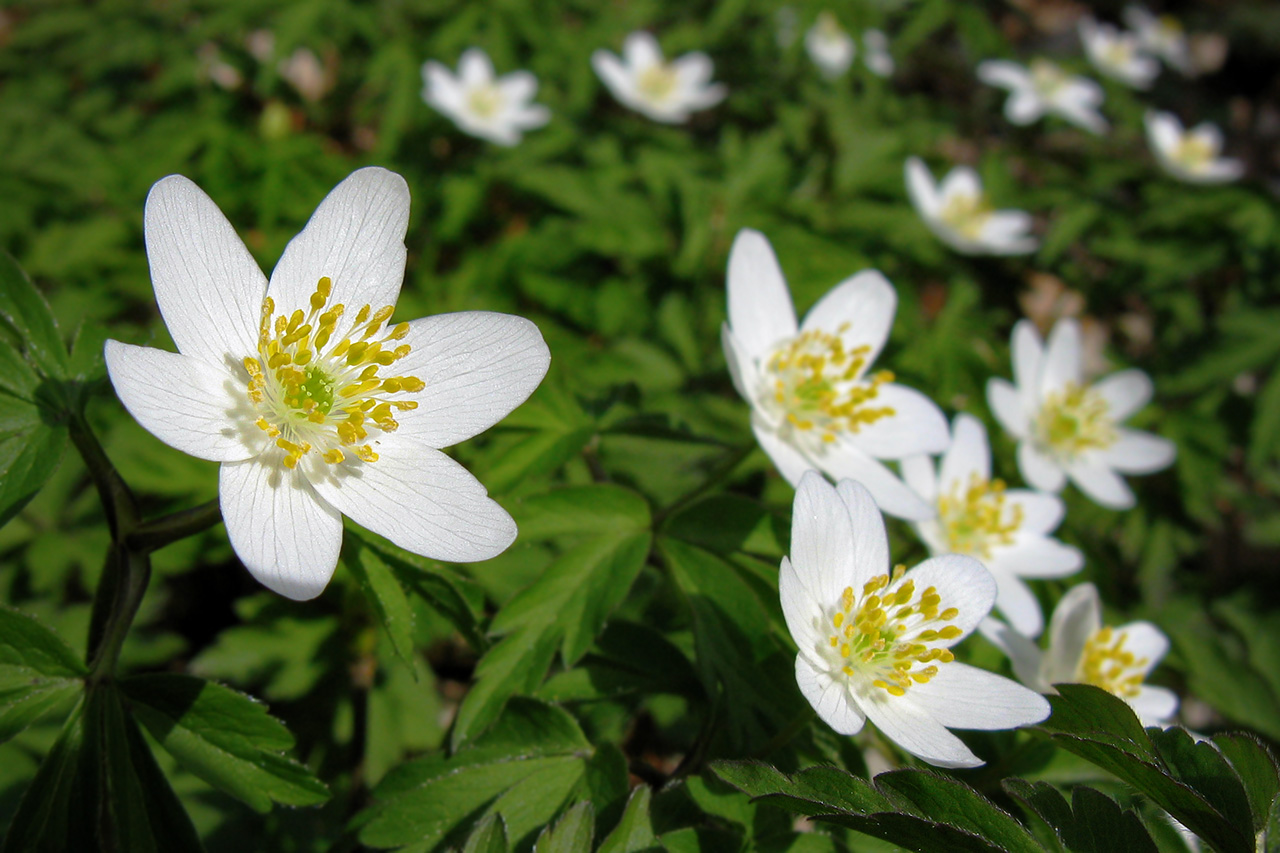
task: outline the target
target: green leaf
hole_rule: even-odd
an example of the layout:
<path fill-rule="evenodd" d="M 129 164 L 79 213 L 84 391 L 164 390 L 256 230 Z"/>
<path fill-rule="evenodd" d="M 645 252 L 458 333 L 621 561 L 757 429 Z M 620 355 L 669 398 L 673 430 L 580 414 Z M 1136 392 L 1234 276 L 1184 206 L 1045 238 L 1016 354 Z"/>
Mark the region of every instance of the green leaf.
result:
<path fill-rule="evenodd" d="M 591 802 L 585 800 L 577 803 L 565 812 L 553 826 L 547 826 L 539 836 L 534 846 L 534 853 L 591 853 L 594 834 L 594 812 Z"/>
<path fill-rule="evenodd" d="M 307 768 L 282 754 L 293 747 L 293 737 L 281 723 L 268 715 L 264 706 L 249 697 L 215 683 L 189 676 L 161 674 L 136 676 L 123 680 L 120 685 L 133 704 L 134 715 L 158 742 L 195 775 L 260 812 L 268 812 L 273 802 L 294 806 L 312 805 L 327 801 L 330 792 Z"/>
<path fill-rule="evenodd" d="M 68 361 L 67 352 L 48 304 L 13 258 L 6 252 L 0 252 L 0 319 L 16 334 L 33 365 L 48 378 L 65 379 Z"/>
<path fill-rule="evenodd" d="M 84 686 L 78 679 L 51 678 L 20 667 L 0 667 L 0 743 L 4 743 L 51 712 L 69 703 Z"/>
<path fill-rule="evenodd" d="M 347 546 L 344 552 L 344 562 L 352 572 L 374 611 L 378 616 L 397 654 L 412 670 L 414 657 L 413 638 L 414 617 L 409 600 L 390 565 L 372 548 L 364 544 L 359 537 L 354 536 L 347 539 Z"/>
<path fill-rule="evenodd" d="M 596 853 L 638 853 L 642 851 L 661 850 L 661 846 L 653 831 L 650 810 L 652 795 L 651 788 L 642 784 L 632 792 L 618 825 L 604 838 Z"/>
<path fill-rule="evenodd" d="M 7 523 L 36 495 L 57 469 L 66 445 L 68 432 L 65 426 L 51 421 L 46 410 L 32 403 L 0 394 L 0 408 L 5 409 L 0 415 L 0 527 Z"/>
<path fill-rule="evenodd" d="M 647 530 L 650 524 L 649 505 L 641 496 L 626 488 L 609 484 L 565 487 L 522 499 L 511 508 L 523 540 L 537 540 L 566 535 L 585 535 L 600 536 Z"/>
<path fill-rule="evenodd" d="M 508 853 L 509 847 L 506 834 L 505 824 L 500 814 L 492 813 L 481 820 L 468 838 L 466 843 L 462 849 L 462 853 Z"/>
<path fill-rule="evenodd" d="M 58 636 L 31 617 L 9 608 L 0 606 L 0 667 L 11 666 L 23 667 L 48 676 L 75 678 L 87 674 L 87 668 L 81 660 Z"/>
<path fill-rule="evenodd" d="M 479 735 L 500 716 L 508 700 L 514 695 L 532 693 L 541 682 L 554 656 L 558 638 L 557 634 L 534 628 L 527 628 L 509 634 L 489 649 L 477 666 L 474 675 L 475 682 L 459 706 L 451 734 L 451 747 L 457 750 Z"/>
<path fill-rule="evenodd" d="M 1275 756 L 1260 739 L 1249 733 L 1226 733 L 1212 736 L 1212 742 L 1230 763 L 1241 780 L 1248 796 L 1252 815 L 1252 824 L 1255 834 L 1262 832 L 1266 827 L 1269 815 L 1274 804 L 1280 796 L 1280 769 Z"/>

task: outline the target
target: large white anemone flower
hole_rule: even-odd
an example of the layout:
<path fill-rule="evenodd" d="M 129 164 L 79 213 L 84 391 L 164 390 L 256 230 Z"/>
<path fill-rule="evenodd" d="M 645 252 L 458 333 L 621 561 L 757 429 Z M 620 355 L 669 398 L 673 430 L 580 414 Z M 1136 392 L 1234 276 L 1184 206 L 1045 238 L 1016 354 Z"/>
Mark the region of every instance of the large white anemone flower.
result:
<path fill-rule="evenodd" d="M 1160 71 L 1159 62 L 1144 52 L 1137 35 L 1121 31 L 1113 25 L 1101 23 L 1090 16 L 1085 16 L 1078 21 L 1078 32 L 1086 54 L 1094 67 L 1102 74 L 1135 89 L 1149 89 Z"/>
<path fill-rule="evenodd" d="M 1223 145 L 1223 135 L 1213 123 L 1205 122 L 1187 131 L 1173 113 L 1148 110 L 1144 117 L 1149 144 L 1158 161 L 1165 171 L 1177 179 L 1191 183 L 1204 184 L 1225 183 L 1239 179 L 1244 171 L 1244 164 L 1237 159 L 1220 156 Z"/>
<path fill-rule="evenodd" d="M 961 253 L 975 255 L 1005 255 L 1024 254 L 1035 250 L 1038 242 L 1027 233 L 1031 225 L 1031 215 L 1019 210 L 994 210 L 983 190 L 980 178 L 972 168 L 962 166 L 954 167 L 940 183 L 936 184 L 927 166 L 918 157 L 910 157 L 905 164 L 906 183 L 909 197 L 924 223 L 939 239 Z"/>
<path fill-rule="evenodd" d="M 1037 644 L 1008 626 L 993 619 L 983 623 L 981 633 L 1009 656 L 1015 674 L 1021 682 L 1039 693 L 1055 694 L 1054 683 L 1085 683 L 1104 689 L 1127 702 L 1145 726 L 1166 726 L 1176 713 L 1179 703 L 1177 695 L 1169 689 L 1142 683 L 1169 649 L 1168 639 L 1156 626 L 1143 620 L 1112 628 L 1102 625 L 1099 596 L 1093 584 L 1085 583 L 1072 588 L 1059 602 L 1050 620 L 1047 650 L 1042 652 Z"/>
<path fill-rule="evenodd" d="M 539 87 L 535 76 L 527 71 L 516 71 L 495 79 L 494 67 L 486 53 L 478 48 L 470 48 L 461 55 L 457 76 L 439 62 L 427 61 L 422 68 L 424 101 L 450 118 L 466 133 L 505 146 L 513 146 L 520 142 L 523 132 L 543 126 L 549 121 L 550 111 L 544 106 L 531 103 Z"/>
<path fill-rule="evenodd" d="M 908 571 L 904 566 L 891 567 L 884 523 L 868 490 L 846 479 L 834 488 L 814 471 L 802 478 L 794 502 L 791 553 L 780 562 L 779 589 L 784 618 L 798 649 L 795 671 L 799 688 L 820 717 L 839 734 L 855 735 L 869 718 L 884 736 L 928 763 L 945 767 L 972 767 L 983 763 L 947 728 L 1001 730 L 1039 722 L 1049 716 L 1049 705 L 1040 695 L 998 675 L 955 661 L 951 647 L 972 632 L 989 611 L 996 596 L 996 583 L 978 561 L 961 555 L 937 556 Z"/>
<path fill-rule="evenodd" d="M 854 38 L 842 28 L 835 16 L 829 11 L 823 11 L 806 34 L 804 42 L 807 53 L 824 75 L 830 78 L 838 77 L 848 70 L 856 56 L 857 48 Z"/>
<path fill-rule="evenodd" d="M 752 407 L 752 428 L 759 443 L 792 486 L 798 484 L 804 472 L 814 467 L 836 479 L 856 479 L 868 487 L 883 511 L 902 518 L 920 519 L 932 516 L 934 509 L 878 460 L 941 452 L 949 441 L 946 419 L 936 405 L 921 393 L 893 382 L 891 371 L 870 369 L 887 340 L 896 309 L 896 292 L 879 271 L 864 270 L 836 286 L 812 308 L 799 327 L 785 279 L 768 240 L 757 231 L 745 229 L 739 233 L 731 249 L 728 272 L 728 320 L 721 333 L 734 386 Z"/>
<path fill-rule="evenodd" d="M 1129 5 L 1124 8 L 1124 19 L 1127 26 L 1136 33 L 1140 45 L 1144 50 L 1161 58 L 1169 65 L 1185 75 L 1191 75 L 1195 70 L 1186 33 L 1178 20 L 1170 15 L 1156 16 L 1143 6 Z"/>
<path fill-rule="evenodd" d="M 403 279 L 410 197 L 403 177 L 378 167 L 355 171 L 326 197 L 301 233 L 290 242 L 268 281 L 214 202 L 189 179 L 174 174 L 156 183 L 146 201 L 144 228 L 156 300 L 179 353 L 107 341 L 105 355 L 111 382 L 128 411 L 161 441 L 196 457 L 221 462 L 218 494 L 231 545 L 251 573 L 270 589 L 298 601 L 318 596 L 333 575 L 342 539 L 342 514 L 414 553 L 449 561 L 481 561 L 504 551 L 516 537 L 515 523 L 470 473 L 440 451 L 493 425 L 529 396 L 549 368 L 549 352 L 536 326 L 521 317 L 485 312 L 464 312 L 389 324 Z"/>
<path fill-rule="evenodd" d="M 1031 321 L 1023 320 L 1015 325 L 1012 338 L 1013 384 L 995 377 L 988 382 L 987 396 L 991 409 L 1006 431 L 1018 441 L 1018 465 L 1027 483 L 1044 492 L 1060 492 L 1068 477 L 1095 502 L 1114 509 L 1127 509 L 1134 504 L 1134 495 L 1120 474 L 1148 474 L 1167 467 L 1175 458 L 1176 446 L 1166 439 L 1119 425 L 1149 402 L 1154 389 L 1148 376 L 1138 368 L 1121 371 L 1090 385 L 1083 377 L 1080 327 L 1074 319 L 1064 318 L 1055 323 L 1046 348 Z"/>
<path fill-rule="evenodd" d="M 1098 110 L 1104 99 L 1104 92 L 1097 83 L 1087 78 L 1069 74 L 1049 60 L 1037 58 L 1027 67 L 1008 60 L 986 60 L 978 66 L 977 73 L 982 82 L 1008 90 L 1010 94 L 1005 103 L 1005 114 L 1008 120 L 1017 125 L 1031 124 L 1046 114 L 1052 114 L 1096 134 L 1104 133 L 1109 126 Z"/>
<path fill-rule="evenodd" d="M 713 62 L 704 52 L 691 52 L 669 62 L 664 61 L 661 49 L 652 35 L 641 30 L 628 35 L 624 43 L 622 59 L 607 50 L 596 50 L 592 56 L 592 64 L 598 75 L 619 102 L 659 122 L 675 124 L 686 122 L 692 112 L 708 108 L 720 102 L 728 94 L 724 84 L 712 84 Z"/>
<path fill-rule="evenodd" d="M 937 505 L 937 517 L 913 525 L 933 555 L 956 553 L 978 558 L 996 579 L 998 593 L 995 605 L 1016 629 L 1030 637 L 1038 636 L 1044 625 L 1039 603 L 1023 579 L 1059 578 L 1077 572 L 1083 565 L 1082 553 L 1050 536 L 1064 518 L 1064 503 L 1056 496 L 1023 489 L 1007 489 L 1002 480 L 992 479 L 990 451 L 985 427 L 972 415 L 960 414 L 955 418 L 952 441 L 937 469 L 927 455 L 903 460 L 904 480 L 921 496 Z"/>

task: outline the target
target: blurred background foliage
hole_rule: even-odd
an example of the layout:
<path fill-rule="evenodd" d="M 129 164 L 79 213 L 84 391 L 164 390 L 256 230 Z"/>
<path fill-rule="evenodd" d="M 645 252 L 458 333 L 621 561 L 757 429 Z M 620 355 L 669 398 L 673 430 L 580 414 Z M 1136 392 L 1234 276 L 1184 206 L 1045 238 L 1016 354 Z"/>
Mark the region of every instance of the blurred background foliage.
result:
<path fill-rule="evenodd" d="M 446 566 L 409 558 L 369 534 L 349 528 L 343 564 L 323 597 L 301 606 L 263 592 L 237 564 L 220 527 L 155 554 L 156 575 L 123 655 L 130 671 L 190 672 L 260 696 L 298 738 L 294 755 L 328 783 L 335 797 L 322 808 L 259 814 L 160 757 L 209 850 L 317 850 L 457 842 L 477 818 L 504 802 L 507 838 L 524 840 L 574 798 L 591 800 L 599 835 L 623 821 L 629 784 L 695 771 L 653 796 L 653 828 L 673 850 L 691 834 L 777 850 L 824 850 L 841 839 L 794 835 L 792 822 L 697 772 L 708 758 L 763 756 L 789 771 L 819 761 L 865 773 L 861 751 L 818 724 L 787 732 L 802 710 L 775 590 L 793 493 L 751 441 L 747 408 L 732 391 L 720 347 L 726 254 L 737 229 L 754 226 L 771 238 L 801 313 L 836 282 L 867 266 L 884 271 L 901 299 L 884 364 L 945 408 L 990 418 L 982 391 L 990 375 L 1009 376 L 1008 330 L 1024 314 L 1046 330 L 1059 315 L 1083 318 L 1095 371 L 1137 365 L 1156 379 L 1156 400 L 1136 422 L 1178 442 L 1177 467 L 1134 482 L 1140 506 L 1124 514 L 1102 510 L 1071 490 L 1062 538 L 1086 552 L 1086 571 L 1117 617 L 1152 619 L 1175 645 L 1156 678 L 1183 694 L 1183 721 L 1204 733 L 1242 726 L 1280 742 L 1280 144 L 1280 16 L 1269 1 L 1165 3 L 1221 64 L 1193 80 L 1167 69 L 1149 94 L 1105 82 L 1111 133 L 1098 139 L 1052 119 L 1021 129 L 1002 118 L 1003 93 L 978 83 L 972 70 L 982 58 L 1048 56 L 1088 74 L 1074 31 L 1082 5 L 1061 0 L 846 3 L 835 9 L 846 29 L 885 28 L 899 70 L 885 81 L 858 65 L 834 82 L 820 76 L 800 44 L 821 3 L 541 0 L 323 0 L 274 5 L 240 0 L 11 1 L 0 15 L 0 241 L 45 292 L 64 333 L 92 353 L 107 336 L 172 348 L 154 307 L 140 220 L 147 189 L 166 173 L 186 174 L 214 198 L 267 271 L 325 193 L 360 164 L 401 171 L 413 191 L 408 267 L 397 318 L 476 308 L 520 313 L 537 321 L 554 355 L 544 387 L 506 422 L 454 452 L 518 518 L 522 535 L 510 552 L 484 565 Z M 0 531 L 0 596 L 81 649 L 108 531 L 82 462 L 69 451 L 48 486 Z M 997 206 L 1032 211 L 1043 247 L 1024 259 L 960 258 L 931 237 L 906 200 L 902 166 L 914 154 L 939 171 L 961 162 L 976 166 Z M 486 49 L 500 72 L 530 68 L 554 119 L 511 150 L 466 137 L 420 100 L 422 61 L 454 62 L 472 44 Z M 590 53 L 644 27 L 669 53 L 706 50 L 731 96 L 682 127 L 660 126 L 614 103 L 591 71 Z M 216 496 L 215 466 L 166 448 L 127 417 L 105 384 L 90 414 L 114 463 L 153 513 L 188 507 Z M 1219 124 L 1249 171 L 1237 186 L 1191 188 L 1164 176 L 1147 149 L 1140 120 L 1148 105 Z M 0 823 L 7 823 L 58 727 L 47 723 L 0 747 Z M 1010 753 L 1011 735 L 965 736 L 983 754 L 1011 754 L 1000 772 L 1056 781 L 1095 778 L 1097 770 L 1051 750 Z M 925 555 L 904 526 L 890 524 L 895 558 L 911 564 Z M 997 473 L 1015 482 L 1012 445 L 992 431 Z M 975 638 L 970 658 L 1000 668 L 1000 656 Z M 530 729 L 541 733 L 537 755 L 511 750 Z M 443 773 L 475 780 L 441 793 Z M 1038 586 L 1047 612 L 1063 586 Z M 484 776 L 493 761 L 520 765 L 504 775 Z M 1093 12 L 1116 20 L 1121 4 L 1098 3 Z"/>

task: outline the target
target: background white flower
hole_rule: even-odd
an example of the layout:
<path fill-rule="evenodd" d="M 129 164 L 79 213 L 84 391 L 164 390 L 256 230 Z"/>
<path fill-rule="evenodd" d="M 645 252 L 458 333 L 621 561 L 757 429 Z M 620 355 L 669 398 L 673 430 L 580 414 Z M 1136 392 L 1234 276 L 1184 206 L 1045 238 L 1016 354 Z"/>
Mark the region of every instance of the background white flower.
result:
<path fill-rule="evenodd" d="M 1148 110 L 1144 117 L 1148 142 L 1158 162 L 1171 176 L 1187 182 L 1201 184 L 1223 183 L 1238 180 L 1244 173 L 1244 165 L 1240 160 L 1220 156 L 1223 144 L 1222 134 L 1213 123 L 1204 122 L 1189 130 L 1184 130 L 1182 123 L 1172 113 Z"/>
<path fill-rule="evenodd" d="M 1104 133 L 1109 126 L 1098 110 L 1104 99 L 1104 92 L 1097 83 L 1081 76 L 1068 74 L 1051 61 L 1037 57 L 1026 67 L 1008 60 L 986 60 L 978 66 L 977 73 L 982 82 L 1008 90 L 1010 94 L 1005 103 L 1005 114 L 1008 120 L 1017 125 L 1028 125 L 1046 114 L 1052 114 L 1096 134 Z"/>
<path fill-rule="evenodd" d="M 1082 553 L 1050 536 L 1065 515 L 1064 503 L 1056 496 L 1023 489 L 1006 489 L 1004 482 L 991 477 L 991 456 L 986 431 L 979 419 L 962 413 L 955 418 L 952 441 L 936 470 L 931 458 L 923 456 L 903 460 L 904 480 L 921 496 L 937 505 L 938 516 L 912 525 L 933 554 L 962 553 L 980 560 L 996 580 L 998 593 L 995 605 L 1016 629 L 1028 637 L 1037 637 L 1044 625 L 1039 603 L 1023 578 L 1060 578 L 1078 571 L 1083 565 Z"/>
<path fill-rule="evenodd" d="M 798 647 L 796 678 L 801 691 L 820 717 L 839 734 L 855 735 L 869 718 L 882 734 L 924 761 L 943 767 L 972 767 L 983 763 L 947 728 L 1001 730 L 1038 722 L 1048 717 L 1049 704 L 1036 693 L 1000 676 L 955 661 L 950 648 L 969 634 L 989 611 L 996 596 L 996 583 L 976 559 L 955 555 L 935 557 L 910 570 L 890 567 L 888 543 L 882 519 L 869 492 L 859 484 L 844 479 L 836 489 L 813 470 L 802 478 L 794 501 L 791 555 L 782 559 L 779 578 L 780 599 L 787 626 Z"/>
<path fill-rule="evenodd" d="M 692 112 L 708 108 L 720 102 L 728 94 L 724 84 L 712 84 L 713 62 L 704 52 L 691 52 L 669 62 L 664 61 L 661 49 L 651 34 L 638 30 L 628 35 L 624 43 L 622 59 L 607 50 L 596 50 L 592 56 L 592 64 L 598 75 L 619 102 L 657 121 L 667 123 L 684 123 Z"/>
<path fill-rule="evenodd" d="M 956 166 L 937 186 L 927 166 L 917 156 L 906 160 L 905 170 L 908 195 L 924 223 L 941 240 L 961 253 L 1003 255 L 1024 254 L 1035 250 L 1038 242 L 1027 233 L 1031 226 L 1031 216 L 1025 212 L 1016 210 L 994 210 L 982 188 L 981 181 L 976 172 L 967 166 Z"/>
<path fill-rule="evenodd" d="M 1136 89 L 1149 89 L 1159 73 L 1159 63 L 1143 51 L 1137 35 L 1121 31 L 1113 25 L 1102 23 L 1090 16 L 1084 16 L 1078 21 L 1078 33 L 1087 56 L 1094 67 L 1102 74 Z"/>
<path fill-rule="evenodd" d="M 506 146 L 517 145 L 525 131 L 543 126 L 549 121 L 550 111 L 544 106 L 531 103 L 539 87 L 536 78 L 528 71 L 516 71 L 495 79 L 495 71 L 487 54 L 478 48 L 470 48 L 461 55 L 457 77 L 445 65 L 429 60 L 422 67 L 424 101 L 450 118 L 466 133 Z"/>
<path fill-rule="evenodd" d="M 868 29 L 863 34 L 863 59 L 864 63 L 870 71 L 878 76 L 885 77 L 891 76 L 895 69 L 895 63 L 888 47 L 888 39 L 884 32 L 878 29 Z"/>
<path fill-rule="evenodd" d="M 1134 32 L 1142 49 L 1161 58 L 1171 67 L 1189 76 L 1195 71 L 1187 36 L 1178 20 L 1168 15 L 1156 16 L 1141 5 L 1127 5 L 1124 10 L 1124 22 Z"/>
<path fill-rule="evenodd" d="M 1025 319 L 1015 325 L 1012 338 L 1014 385 L 998 377 L 988 381 L 987 398 L 993 412 L 1007 432 L 1018 440 L 1018 466 L 1027 483 L 1044 492 L 1059 492 L 1068 477 L 1095 502 L 1115 510 L 1132 507 L 1134 495 L 1120 474 L 1147 474 L 1167 467 L 1175 458 L 1176 446 L 1165 438 L 1119 426 L 1150 400 L 1153 390 L 1150 378 L 1137 368 L 1121 371 L 1090 385 L 1083 377 L 1080 327 L 1074 319 L 1064 318 L 1055 323 L 1046 349 L 1033 325 Z"/>
<path fill-rule="evenodd" d="M 1142 683 L 1169 649 L 1168 639 L 1156 626 L 1143 620 L 1113 628 L 1102 626 L 1100 598 L 1093 584 L 1087 583 L 1072 588 L 1059 602 L 1052 615 L 1047 635 L 1048 647 L 1044 652 L 1031 640 L 1004 624 L 992 619 L 981 624 L 982 634 L 1008 655 L 1016 676 L 1024 684 L 1040 693 L 1054 694 L 1053 683 L 1085 683 L 1099 687 L 1121 698 L 1132 707 L 1145 726 L 1160 726 L 1169 724 L 1179 705 L 1177 694 L 1169 689 Z"/>
<path fill-rule="evenodd" d="M 857 50 L 855 41 L 851 35 L 841 27 L 834 14 L 829 11 L 822 11 L 813 26 L 807 31 L 804 42 L 806 51 L 811 59 L 827 77 L 832 78 L 842 75 L 849 69 L 855 57 Z"/>
<path fill-rule="evenodd" d="M 728 273 L 728 320 L 721 333 L 734 386 L 752 406 L 752 427 L 758 441 L 788 481 L 797 485 L 805 471 L 815 467 L 835 479 L 854 478 L 869 488 L 883 511 L 899 517 L 918 519 L 931 516 L 934 509 L 878 460 L 941 452 L 948 444 L 947 422 L 938 407 L 921 393 L 893 382 L 892 372 L 870 368 L 886 342 L 896 309 L 896 291 L 877 270 L 862 271 L 838 285 L 813 307 L 799 327 L 785 280 L 768 240 L 760 233 L 746 228 L 738 233 L 730 253 Z"/>
<path fill-rule="evenodd" d="M 528 397 L 548 369 L 549 353 L 536 326 L 521 317 L 485 312 L 447 314 L 388 326 L 403 279 L 410 198 L 405 179 L 382 168 L 355 171 L 326 197 L 303 230 L 289 244 L 268 281 L 215 203 L 191 181 L 177 174 L 158 181 L 147 198 L 144 228 L 156 299 L 178 353 L 108 341 L 104 350 L 111 382 L 128 411 L 161 441 L 196 457 L 221 462 L 219 492 L 223 518 L 235 553 L 259 581 L 288 598 L 303 600 L 319 595 L 334 572 L 342 539 L 342 514 L 413 552 L 448 561 L 481 561 L 504 551 L 517 535 L 514 522 L 471 474 L 439 450 L 486 430 Z"/>

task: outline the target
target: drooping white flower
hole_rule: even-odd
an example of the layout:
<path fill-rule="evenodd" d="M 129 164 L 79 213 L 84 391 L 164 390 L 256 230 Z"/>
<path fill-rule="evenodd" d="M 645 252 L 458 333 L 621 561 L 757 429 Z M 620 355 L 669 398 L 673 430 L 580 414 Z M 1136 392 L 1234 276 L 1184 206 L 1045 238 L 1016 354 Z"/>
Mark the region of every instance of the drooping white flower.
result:
<path fill-rule="evenodd" d="M 854 478 L 869 488 L 884 513 L 917 520 L 933 515 L 934 509 L 878 460 L 941 452 L 948 443 L 948 426 L 939 408 L 922 393 L 894 383 L 891 371 L 870 369 L 887 340 L 896 309 L 896 291 L 877 270 L 862 271 L 836 286 L 812 308 L 799 326 L 785 280 L 768 240 L 761 233 L 746 228 L 737 235 L 730 254 L 728 273 L 728 320 L 721 333 L 734 386 L 752 407 L 752 428 L 759 443 L 791 485 L 797 485 L 806 470 L 816 468 L 835 479 Z"/>
<path fill-rule="evenodd" d="M 1168 15 L 1157 16 L 1141 5 L 1128 5 L 1124 10 L 1124 19 L 1127 26 L 1134 31 L 1142 49 L 1161 58 L 1171 67 L 1186 75 L 1192 74 L 1194 70 L 1188 39 L 1178 19 Z"/>
<path fill-rule="evenodd" d="M 282 595 L 302 601 L 320 594 L 334 572 L 342 539 L 342 514 L 414 553 L 450 561 L 485 560 L 505 550 L 517 535 L 514 522 L 470 473 L 439 450 L 486 430 L 528 397 L 546 372 L 550 355 L 537 328 L 524 318 L 488 312 L 463 312 L 388 325 L 404 276 L 410 191 L 402 177 L 381 168 L 364 168 L 353 173 L 327 196 L 303 230 L 289 243 L 269 282 L 214 202 L 190 180 L 176 175 L 159 180 L 147 197 L 144 228 L 156 299 L 179 353 L 109 341 L 104 350 L 111 382 L 128 411 L 161 441 L 196 457 L 221 462 L 219 489 L 222 514 L 234 550 L 256 579 Z"/>
<path fill-rule="evenodd" d="M 1169 689 L 1142 683 L 1169 649 L 1168 639 L 1156 626 L 1146 621 L 1132 622 L 1115 628 L 1102 625 L 1100 600 L 1094 584 L 1086 583 L 1074 587 L 1060 600 L 1050 620 L 1047 650 L 1042 652 L 1038 645 L 1009 626 L 992 619 L 981 624 L 982 633 L 1009 656 L 1015 674 L 1021 682 L 1039 693 L 1055 694 L 1052 685 L 1060 683 L 1082 683 L 1094 685 L 1119 697 L 1128 703 L 1146 727 L 1167 725 L 1176 712 L 1179 704 L 1177 695 Z"/>
<path fill-rule="evenodd" d="M 1036 637 L 1044 627 L 1039 602 L 1023 580 L 1027 578 L 1046 579 L 1068 576 L 1083 566 L 1082 553 L 1050 536 L 1060 523 L 1065 511 L 1062 500 L 1055 496 L 1024 489 L 1007 489 L 1002 481 L 991 477 L 990 449 L 984 425 L 971 415 L 959 414 L 954 421 L 953 438 L 937 469 L 927 455 L 903 460 L 904 480 L 921 496 L 937 505 L 937 517 L 912 525 L 933 555 L 964 554 L 980 560 L 996 580 L 998 592 L 996 606 L 1015 628 L 1029 637 Z"/>
<path fill-rule="evenodd" d="M 523 132 L 543 126 L 549 121 L 550 113 L 545 106 L 531 103 L 539 85 L 533 74 L 527 71 L 516 71 L 495 79 L 494 67 L 486 53 L 478 48 L 471 48 L 462 53 L 456 77 L 445 65 L 429 60 L 422 67 L 424 101 L 450 118 L 465 132 L 504 146 L 514 146 L 520 142 Z"/>
<path fill-rule="evenodd" d="M 850 67 L 855 57 L 857 49 L 854 39 L 839 23 L 831 11 L 823 11 L 805 35 L 805 48 L 811 59 L 827 77 L 834 78 L 844 74 Z"/>
<path fill-rule="evenodd" d="M 1173 177 L 1190 183 L 1205 184 L 1225 183 L 1239 179 L 1244 173 L 1244 164 L 1236 159 L 1221 156 L 1223 141 L 1221 131 L 1212 123 L 1204 122 L 1187 131 L 1173 113 L 1148 110 L 1144 117 L 1148 142 L 1158 162 Z"/>
<path fill-rule="evenodd" d="M 713 62 L 704 52 L 691 52 L 669 62 L 665 61 L 659 45 L 650 33 L 638 31 L 628 35 L 624 43 L 622 59 L 603 48 L 592 53 L 592 64 L 598 75 L 619 102 L 659 122 L 676 124 L 685 122 L 692 112 L 708 108 L 720 102 L 728 94 L 724 84 L 712 84 Z"/>
<path fill-rule="evenodd" d="M 801 479 L 794 502 L 791 553 L 780 563 L 779 590 L 785 620 L 798 649 L 795 671 L 799 688 L 820 717 L 839 734 L 855 735 L 869 718 L 884 736 L 928 763 L 945 767 L 972 767 L 983 763 L 947 728 L 1001 730 L 1039 722 L 1048 716 L 1049 704 L 1039 695 L 1003 677 L 956 661 L 950 648 L 970 633 L 989 611 L 996 596 L 996 581 L 974 558 L 957 555 L 937 556 L 911 569 L 891 567 L 884 523 L 869 492 L 861 485 L 845 479 L 835 488 L 812 470 Z"/>
<path fill-rule="evenodd" d="M 889 77 L 895 71 L 895 63 L 888 49 L 888 39 L 883 31 L 876 29 L 868 29 L 863 34 L 863 62 L 871 72 L 881 77 Z"/>
<path fill-rule="evenodd" d="M 995 377 L 988 382 L 987 398 L 992 410 L 1007 432 L 1017 440 L 1019 470 L 1030 485 L 1044 492 L 1060 492 L 1068 477 L 1095 502 L 1116 510 L 1133 506 L 1134 495 L 1120 474 L 1147 474 L 1166 468 L 1175 459 L 1176 446 L 1164 438 L 1120 426 L 1151 399 L 1153 390 L 1150 378 L 1138 368 L 1121 371 L 1090 385 L 1083 377 L 1080 327 L 1074 319 L 1064 318 L 1055 324 L 1045 348 L 1035 327 L 1025 319 L 1014 326 L 1012 340 L 1014 384 Z"/>
<path fill-rule="evenodd" d="M 1109 126 L 1098 110 L 1105 95 L 1097 83 L 1084 77 L 1069 74 L 1049 60 L 1037 58 L 1027 67 L 1008 60 L 986 60 L 978 66 L 977 73 L 982 82 L 1008 90 L 1010 94 L 1005 103 L 1005 116 L 1016 125 L 1029 125 L 1046 114 L 1052 114 L 1096 134 L 1104 133 Z"/>
<path fill-rule="evenodd" d="M 993 209 L 974 170 L 966 166 L 957 166 L 937 185 L 927 166 L 917 156 L 907 159 L 905 170 L 908 195 L 925 224 L 937 237 L 960 253 L 975 255 L 1005 255 L 1024 254 L 1035 250 L 1038 242 L 1027 233 L 1031 226 L 1031 216 L 1023 211 Z"/>
<path fill-rule="evenodd" d="M 1160 71 L 1158 62 L 1152 57 L 1144 53 L 1137 35 L 1121 31 L 1113 25 L 1102 23 L 1090 16 L 1084 16 L 1078 21 L 1078 32 L 1086 54 L 1093 65 L 1100 73 L 1133 88 L 1149 89 Z"/>

